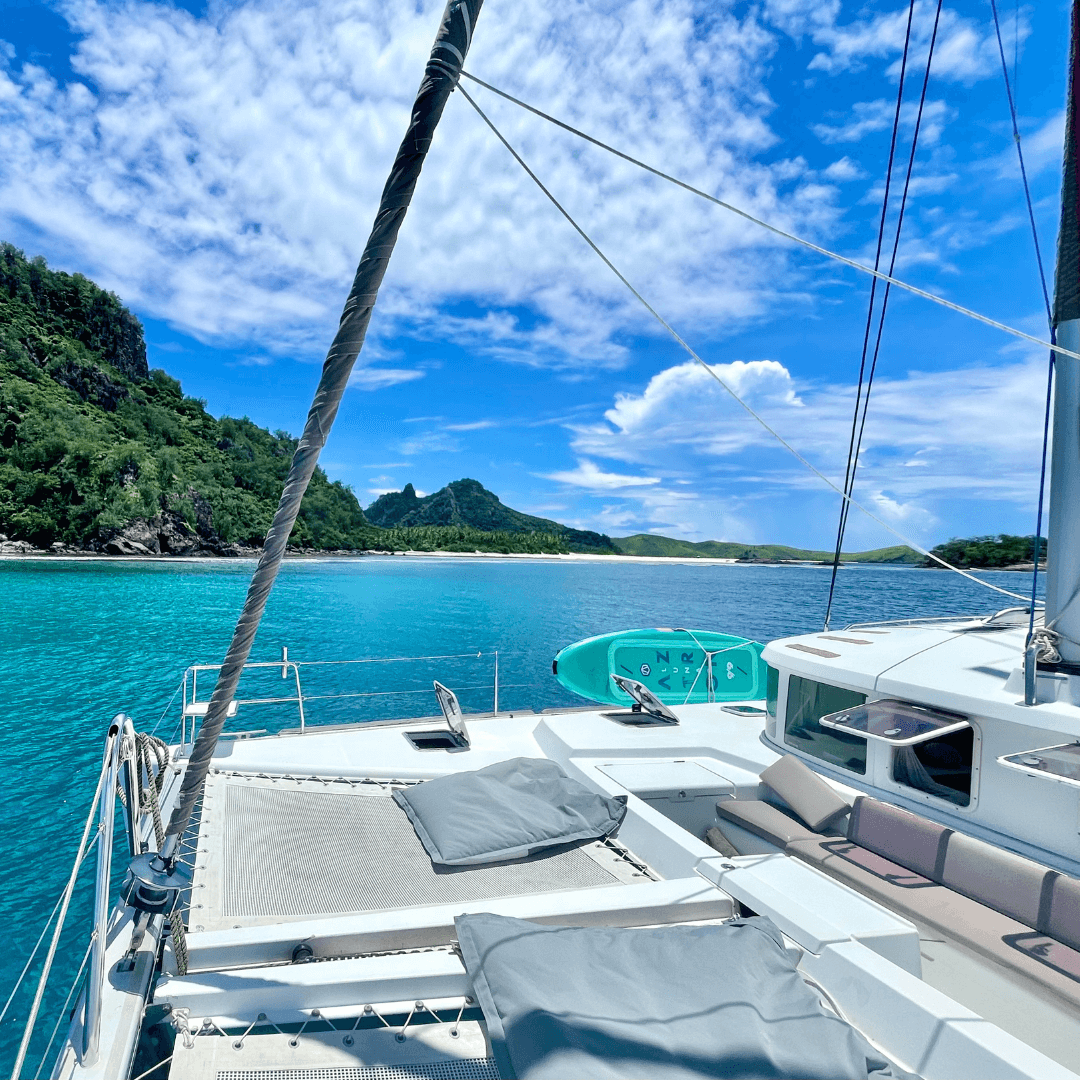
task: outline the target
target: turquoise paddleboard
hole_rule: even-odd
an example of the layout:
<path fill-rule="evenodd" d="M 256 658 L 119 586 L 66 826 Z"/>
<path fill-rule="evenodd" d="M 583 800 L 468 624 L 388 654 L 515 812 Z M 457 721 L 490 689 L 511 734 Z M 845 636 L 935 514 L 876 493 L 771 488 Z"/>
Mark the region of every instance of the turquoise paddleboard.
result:
<path fill-rule="evenodd" d="M 631 704 L 631 698 L 616 687 L 609 675 L 616 674 L 641 682 L 666 705 L 715 701 L 753 700 L 766 697 L 766 664 L 761 660 L 762 644 L 740 637 L 708 631 L 657 628 L 622 631 L 589 638 L 560 650 L 551 667 L 563 687 L 585 698 L 615 705 Z M 713 654 L 711 696 L 706 665 L 706 652 Z"/>

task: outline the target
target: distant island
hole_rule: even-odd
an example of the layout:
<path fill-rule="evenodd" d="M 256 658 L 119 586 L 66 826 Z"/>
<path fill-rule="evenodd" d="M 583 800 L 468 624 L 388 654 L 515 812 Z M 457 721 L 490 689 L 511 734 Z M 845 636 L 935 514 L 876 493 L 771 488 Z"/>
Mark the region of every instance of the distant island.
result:
<path fill-rule="evenodd" d="M 730 559 L 747 562 L 833 562 L 834 552 L 801 549 L 780 545 L 764 544 L 754 545 L 717 541 L 692 542 L 651 534 L 638 534 L 623 538 L 615 538 L 614 543 L 622 553 L 635 556 Z M 922 564 L 924 557 L 912 548 L 901 545 L 863 552 L 842 553 L 840 562 L 916 565 Z"/>
<path fill-rule="evenodd" d="M 966 569 L 1013 569 L 1030 571 L 1034 569 L 1035 535 L 1023 536 L 999 534 L 960 539 L 955 538 L 932 549 L 932 553 L 953 565 Z M 1045 565 L 1047 550 L 1047 540 L 1041 537 L 1039 545 L 1039 565 Z M 931 568 L 941 568 L 940 564 L 928 559 L 922 565 Z"/>
<path fill-rule="evenodd" d="M 201 400 L 186 396 L 177 380 L 148 366 L 142 325 L 119 299 L 84 277 L 51 270 L 42 258 L 29 259 L 9 243 L 0 245 L 0 554 L 257 555 L 277 503 L 297 442 L 287 431 L 270 432 L 246 418 L 212 417 Z M 715 541 L 691 542 L 647 533 L 617 538 L 513 510 L 475 479 L 461 478 L 428 496 L 418 496 L 412 484 L 380 496 L 364 511 L 351 489 L 316 469 L 289 542 L 293 553 L 426 552 L 591 555 L 738 560 L 742 562 L 832 562 L 832 552 Z M 961 566 L 1003 566 L 1032 559 L 1032 538 L 1003 536 L 950 541 L 934 551 Z M 842 562 L 925 565 L 923 556 L 905 546 L 842 555 Z"/>

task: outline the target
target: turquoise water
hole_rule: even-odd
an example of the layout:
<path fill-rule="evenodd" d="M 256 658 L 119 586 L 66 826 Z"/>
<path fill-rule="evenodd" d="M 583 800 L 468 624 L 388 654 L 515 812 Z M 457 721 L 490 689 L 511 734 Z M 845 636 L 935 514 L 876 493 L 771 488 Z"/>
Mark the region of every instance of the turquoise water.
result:
<path fill-rule="evenodd" d="M 537 708 L 579 704 L 551 675 L 551 659 L 562 646 L 595 634 L 641 626 L 683 626 L 719 630 L 761 640 L 820 628 L 828 589 L 828 568 L 429 558 L 375 557 L 353 560 L 297 561 L 284 566 L 264 618 L 251 659 L 278 660 L 284 645 L 297 662 L 439 655 L 459 658 L 388 665 L 301 667 L 308 723 L 429 714 L 434 710 L 432 677 L 459 689 L 465 711 L 491 710 L 494 650 L 499 650 L 500 708 Z M 0 1006 L 6 998 L 66 880 L 100 767 L 105 729 L 115 712 L 129 712 L 138 728 L 171 737 L 179 709 L 163 714 L 189 663 L 217 663 L 225 651 L 253 566 L 251 562 L 26 561 L 0 561 L 0 677 L 8 711 L 0 761 L 6 781 L 0 811 L 4 858 L 0 911 L 8 946 L 0 956 Z M 833 625 L 862 620 L 993 611 L 1013 602 L 946 572 L 890 567 L 857 567 L 842 570 Z M 92 879 L 86 868 L 64 938 L 29 1065 L 35 1068 L 88 942 Z M 9 1071 L 33 991 L 24 988 L 0 1025 L 0 1075 Z M 296 724 L 295 706 L 242 706 L 231 727 L 246 729 Z M 241 696 L 279 696 L 290 686 L 276 669 L 248 679 Z M 998 572 L 986 578 L 1021 594 L 1031 586 L 1026 575 Z M 331 694 L 377 695 L 400 689 L 424 692 L 330 699 Z"/>

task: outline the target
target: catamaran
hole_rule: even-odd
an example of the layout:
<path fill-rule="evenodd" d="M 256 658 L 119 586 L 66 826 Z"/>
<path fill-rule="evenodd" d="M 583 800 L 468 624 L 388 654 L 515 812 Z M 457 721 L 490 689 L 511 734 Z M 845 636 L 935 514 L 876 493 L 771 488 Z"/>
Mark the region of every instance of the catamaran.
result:
<path fill-rule="evenodd" d="M 1080 71 L 1080 3 L 1072 9 L 1070 89 L 1052 353 L 1056 362 L 1046 604 L 1022 603 L 991 615 L 870 623 L 790 637 L 758 648 L 678 627 L 637 632 L 576 653 L 574 677 L 595 703 L 538 713 L 499 710 L 463 715 L 453 690 L 435 680 L 436 717 L 311 725 L 296 659 L 251 662 L 250 647 L 309 478 L 332 423 L 439 117 L 461 78 L 482 0 L 450 0 L 278 508 L 211 697 L 200 699 L 196 666 L 185 676 L 178 740 L 167 746 L 119 714 L 108 726 L 100 779 L 50 941 L 13 1075 L 35 1075 L 26 1057 L 81 863 L 95 849 L 95 904 L 84 966 L 55 1025 L 63 1043 L 44 1067 L 62 1080 L 390 1080 L 477 1077 L 1074 1077 L 1080 1075 L 1080 229 L 1077 216 Z M 299 724 L 271 734 L 240 730 L 240 679 L 280 671 Z M 889 287 L 910 287 L 873 267 Z"/>

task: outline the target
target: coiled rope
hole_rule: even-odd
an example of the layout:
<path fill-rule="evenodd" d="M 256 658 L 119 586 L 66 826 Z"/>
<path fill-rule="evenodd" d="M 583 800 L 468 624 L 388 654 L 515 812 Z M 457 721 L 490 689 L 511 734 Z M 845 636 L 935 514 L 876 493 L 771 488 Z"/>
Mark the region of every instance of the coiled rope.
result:
<path fill-rule="evenodd" d="M 459 84 L 458 89 L 477 113 L 526 173 L 593 251 L 642 305 L 686 352 L 695 361 L 755 420 L 802 464 L 841 497 L 906 544 L 942 566 L 985 587 L 1014 599 L 1026 601 L 1026 597 L 997 586 L 953 565 L 904 535 L 855 500 L 825 475 L 788 442 L 717 374 L 659 313 L 617 268 L 547 188 L 464 88 Z M 887 275 L 878 275 L 888 280 Z"/>

